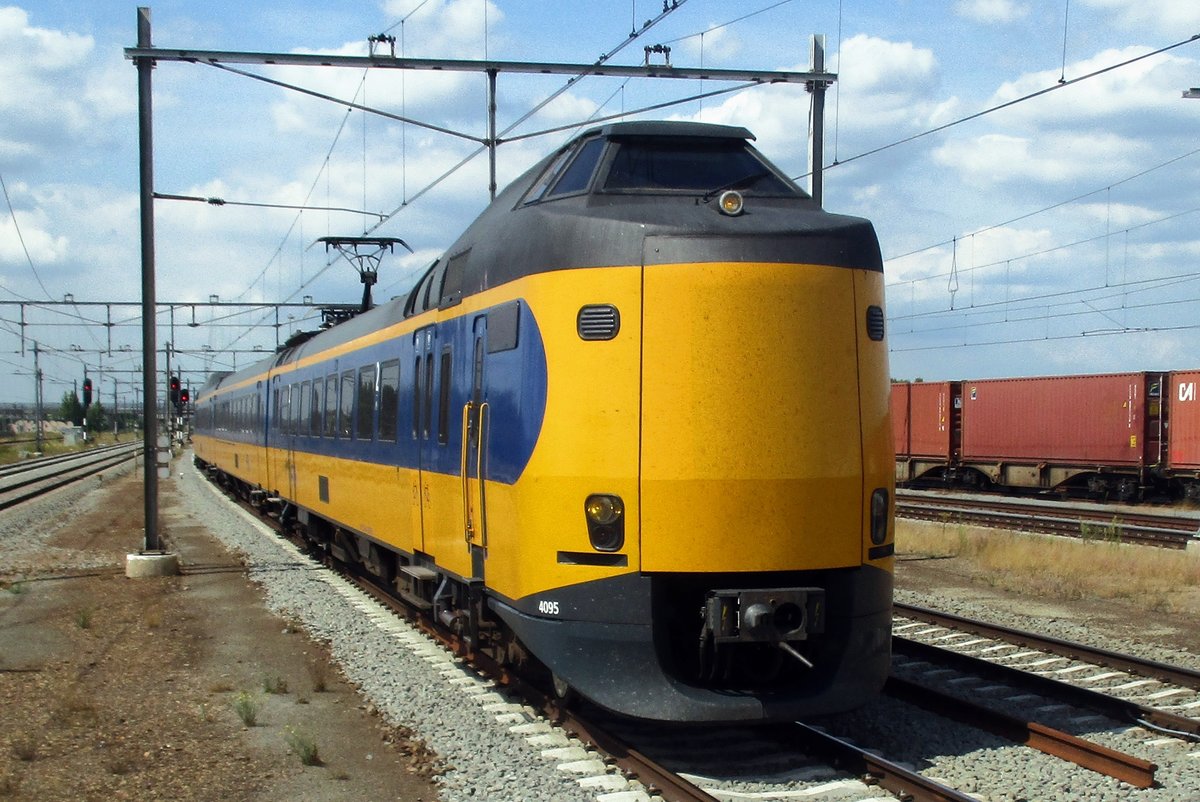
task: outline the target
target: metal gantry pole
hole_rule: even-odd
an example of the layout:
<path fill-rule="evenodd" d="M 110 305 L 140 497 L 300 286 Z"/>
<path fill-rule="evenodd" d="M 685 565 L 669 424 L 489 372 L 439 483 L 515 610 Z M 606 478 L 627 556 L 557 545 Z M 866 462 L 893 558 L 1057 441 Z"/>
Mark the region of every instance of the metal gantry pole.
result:
<path fill-rule="evenodd" d="M 497 153 L 496 114 L 497 110 L 496 93 L 497 70 L 491 69 L 487 70 L 488 83 L 488 102 L 487 106 L 488 118 L 488 125 L 487 142 L 489 153 L 489 191 L 491 200 L 495 200 L 497 188 L 496 167 Z"/>
<path fill-rule="evenodd" d="M 828 83 L 820 78 L 806 82 L 806 87 L 811 96 L 811 114 L 809 143 L 810 153 L 810 192 L 819 207 L 823 207 L 823 143 L 825 94 Z M 817 34 L 812 36 L 811 72 L 819 75 L 825 73 L 825 35 Z"/>
<path fill-rule="evenodd" d="M 44 445 L 43 440 L 43 412 L 42 389 L 42 373 L 40 369 L 38 342 L 34 341 L 33 345 L 35 384 L 35 427 L 36 449 L 39 453 L 43 452 Z"/>
<path fill-rule="evenodd" d="M 158 513 L 156 367 L 156 328 L 153 172 L 153 155 L 151 78 L 155 60 L 148 57 L 135 58 L 138 74 L 141 253 L 142 294 L 143 406 L 144 526 L 144 551 L 161 551 L 158 529 Z M 138 48 L 151 48 L 151 23 L 149 7 L 138 7 L 137 12 Z"/>

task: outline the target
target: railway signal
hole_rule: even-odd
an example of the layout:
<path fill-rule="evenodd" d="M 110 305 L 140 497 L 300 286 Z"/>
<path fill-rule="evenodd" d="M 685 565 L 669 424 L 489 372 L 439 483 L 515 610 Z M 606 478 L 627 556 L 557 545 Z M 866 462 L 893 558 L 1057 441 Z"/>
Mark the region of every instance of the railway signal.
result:
<path fill-rule="evenodd" d="M 180 392 L 181 387 L 179 378 L 175 376 L 171 376 L 169 380 L 169 401 L 173 406 L 178 407 L 180 404 L 181 397 Z"/>
<path fill-rule="evenodd" d="M 93 386 L 91 378 L 84 378 L 83 385 L 83 406 L 86 414 L 87 408 L 91 406 L 93 395 Z"/>

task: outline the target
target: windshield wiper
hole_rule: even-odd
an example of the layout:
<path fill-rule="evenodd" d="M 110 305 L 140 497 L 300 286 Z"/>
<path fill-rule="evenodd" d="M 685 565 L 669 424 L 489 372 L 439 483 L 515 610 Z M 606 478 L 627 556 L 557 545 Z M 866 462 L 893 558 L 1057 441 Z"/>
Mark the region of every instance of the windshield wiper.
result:
<path fill-rule="evenodd" d="M 720 193 L 728 190 L 749 188 L 752 185 L 763 178 L 770 176 L 771 172 L 765 169 L 748 175 L 711 190 L 702 196 L 698 202 L 702 202 L 706 204 L 714 197 Z"/>

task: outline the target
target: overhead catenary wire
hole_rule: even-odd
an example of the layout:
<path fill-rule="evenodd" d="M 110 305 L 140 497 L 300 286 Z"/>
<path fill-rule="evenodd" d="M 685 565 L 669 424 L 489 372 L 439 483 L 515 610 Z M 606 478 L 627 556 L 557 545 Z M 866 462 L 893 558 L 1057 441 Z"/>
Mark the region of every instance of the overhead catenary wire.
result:
<path fill-rule="evenodd" d="M 1052 335 L 1048 334 L 1040 337 L 1030 337 L 972 342 L 966 341 L 899 348 L 890 348 L 888 353 L 905 353 L 940 350 L 1014 345 L 1078 339 L 1101 336 L 1112 336 L 1142 333 L 1159 333 L 1185 331 L 1200 329 L 1200 323 L 1171 326 L 1156 326 L 1138 327 L 1107 331 L 1082 332 L 1070 334 Z"/>
<path fill-rule="evenodd" d="M 483 146 L 474 151 L 417 193 L 402 200 L 401 204 L 365 231 L 364 235 L 371 234 L 416 200 L 444 181 L 472 160 L 485 151 L 487 147 Z M 679 0 L 668 7 L 666 5 L 659 16 L 647 21 L 640 30 L 632 32 L 623 42 L 597 60 L 596 66 L 600 66 L 611 57 L 687 2 L 687 0 Z M 497 136 L 502 136 L 515 128 L 580 80 L 592 73 L 586 72 L 572 78 L 560 89 L 542 101 Z M 290 300 L 303 291 L 326 272 L 334 264 L 333 260 L 327 260 L 326 264 L 311 277 L 288 295 L 286 300 Z M 213 64 L 229 71 L 279 85 L 284 88 L 291 88 L 286 83 L 264 78 L 253 73 L 219 64 Z M 295 87 L 298 91 L 319 96 L 323 94 Z M 247 335 L 248 331 L 231 342 L 231 347 Z M 331 97 L 324 97 L 334 102 L 346 103 Z M 469 135 L 459 134 L 463 139 L 472 139 Z M 360 110 L 367 111 L 371 110 L 364 106 Z M 405 118 L 399 122 L 411 121 Z M 481 143 L 487 140 L 475 139 Z M 401 115 L 391 115 L 397 119 Z"/>
<path fill-rule="evenodd" d="M 1153 166 L 1103 186 L 1058 202 L 1007 219 L 1002 222 L 990 224 L 957 237 L 974 236 L 998 229 L 1071 204 L 1130 182 L 1163 168 L 1200 153 L 1200 147 L 1158 163 Z M 884 256 L 885 261 L 893 263 L 908 257 L 951 244 L 952 238 L 894 255 Z M 892 284 L 900 284 L 919 279 L 909 279 Z"/>
<path fill-rule="evenodd" d="M 953 268 L 949 271 L 935 273 L 917 278 L 897 282 L 886 286 L 890 288 L 948 277 L 954 273 L 973 273 L 977 271 L 1017 261 L 1035 258 L 1078 246 L 1104 240 L 1115 234 L 1124 234 L 1200 212 L 1200 207 L 1194 207 L 1187 210 L 1176 212 L 1126 227 L 1115 232 L 1107 232 L 1052 246 L 1017 256 L 1007 256 L 993 261 L 963 269 Z"/>
<path fill-rule="evenodd" d="M 1053 85 L 1001 103 L 941 125 L 868 150 L 825 166 L 826 170 L 850 163 L 952 128 L 962 124 L 1056 91 L 1167 52 L 1200 39 L 1200 34 L 1194 34 L 1189 38 L 1129 59 Z M 808 172 L 792 178 L 797 181 L 807 177 Z"/>
<path fill-rule="evenodd" d="M 23 253 L 27 263 L 38 285 L 49 300 L 51 295 L 45 286 L 30 254 L 23 235 L 5 182 L 1 173 L 0 175 L 0 184 L 9 213 L 10 219 L 15 230 Z"/>

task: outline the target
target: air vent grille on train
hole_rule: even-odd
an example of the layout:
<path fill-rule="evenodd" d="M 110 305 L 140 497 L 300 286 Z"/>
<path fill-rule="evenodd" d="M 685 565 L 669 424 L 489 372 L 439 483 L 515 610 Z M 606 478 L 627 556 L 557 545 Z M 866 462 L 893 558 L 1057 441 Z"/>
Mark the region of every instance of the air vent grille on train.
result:
<path fill-rule="evenodd" d="M 616 337 L 620 327 L 620 316 L 618 311 L 613 305 L 589 305 L 581 308 L 577 318 L 577 330 L 581 339 L 594 341 L 601 340 L 610 340 Z"/>
<path fill-rule="evenodd" d="M 870 339 L 874 341 L 880 341 L 884 339 L 885 331 L 885 318 L 884 313 L 881 307 L 876 305 L 870 305 L 867 310 L 866 322 L 867 332 Z"/>

